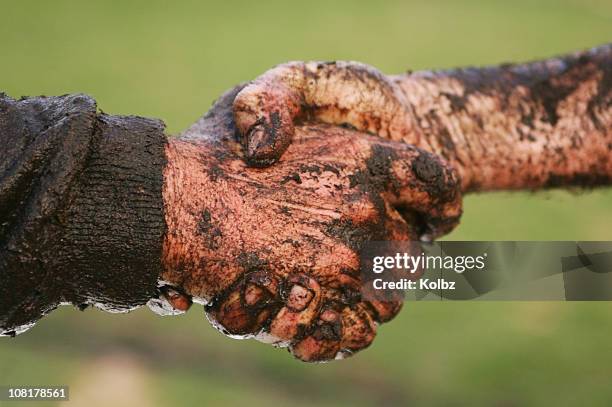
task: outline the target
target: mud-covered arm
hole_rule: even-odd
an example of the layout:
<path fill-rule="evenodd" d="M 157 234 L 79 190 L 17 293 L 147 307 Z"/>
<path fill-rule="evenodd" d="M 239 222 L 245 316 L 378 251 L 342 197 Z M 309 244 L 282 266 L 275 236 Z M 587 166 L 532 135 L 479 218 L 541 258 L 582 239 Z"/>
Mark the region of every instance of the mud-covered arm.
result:
<path fill-rule="evenodd" d="M 612 46 L 608 45 L 583 52 L 526 64 L 511 64 L 482 68 L 469 68 L 408 74 L 391 78 L 401 88 L 414 112 L 422 138 L 422 143 L 451 161 L 462 175 L 465 191 L 504 189 L 534 189 L 550 187 L 612 185 Z"/>
<path fill-rule="evenodd" d="M 0 166 L 0 334 L 17 334 L 62 302 L 83 306 L 90 304 L 112 311 L 129 310 L 145 303 L 163 315 L 184 312 L 193 302 L 206 303 L 206 313 L 218 328 L 233 335 L 253 335 L 265 341 L 287 346 L 300 360 L 320 361 L 346 357 L 370 345 L 376 334 L 377 325 L 393 318 L 402 307 L 398 299 L 363 298 L 361 294 L 360 249 L 369 241 L 431 239 L 457 226 L 461 212 L 461 193 L 456 172 L 435 155 L 404 143 L 396 143 L 336 126 L 297 126 L 296 141 L 287 152 L 288 162 L 263 170 L 246 167 L 236 135 L 231 106 L 240 86 L 224 94 L 209 112 L 179 137 L 166 141 L 161 123 L 147 119 L 97 114 L 94 101 L 83 95 L 15 100 L 2 96 L 0 108 L 0 143 L 4 148 Z"/>
<path fill-rule="evenodd" d="M 115 311 L 127 310 L 143 304 L 155 294 L 157 279 L 161 270 L 161 248 L 165 228 L 162 195 L 165 139 L 162 122 L 136 117 L 111 116 L 97 113 L 95 101 L 84 95 L 13 99 L 0 93 L 0 333 L 9 335 L 20 331 L 60 304 L 67 302 L 77 305 L 93 304 Z"/>
<path fill-rule="evenodd" d="M 387 77 L 371 67 L 354 62 L 310 63 L 296 62 L 278 66 L 252 82 L 238 95 L 234 104 L 236 123 L 242 134 L 247 158 L 254 166 L 265 166 L 277 161 L 291 140 L 295 123 L 312 120 L 351 127 L 397 141 L 402 141 L 442 155 L 455 166 L 461 175 L 464 191 L 503 189 L 533 189 L 557 186 L 611 184 L 612 178 L 612 44 L 586 51 L 526 64 L 507 64 L 491 67 L 419 72 Z"/>

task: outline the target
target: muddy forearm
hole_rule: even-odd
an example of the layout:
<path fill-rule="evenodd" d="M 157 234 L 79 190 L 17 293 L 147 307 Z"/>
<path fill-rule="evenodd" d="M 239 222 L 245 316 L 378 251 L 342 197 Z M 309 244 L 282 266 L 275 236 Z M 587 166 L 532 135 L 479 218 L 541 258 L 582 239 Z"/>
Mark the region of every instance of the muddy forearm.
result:
<path fill-rule="evenodd" d="M 416 72 L 391 78 L 399 85 L 412 108 L 420 135 L 418 144 L 443 156 L 452 162 L 462 175 L 464 190 L 527 189 L 575 185 L 582 186 L 609 185 L 612 180 L 612 47 L 607 45 L 584 52 L 532 63 L 482 68 L 471 68 L 429 72 Z"/>

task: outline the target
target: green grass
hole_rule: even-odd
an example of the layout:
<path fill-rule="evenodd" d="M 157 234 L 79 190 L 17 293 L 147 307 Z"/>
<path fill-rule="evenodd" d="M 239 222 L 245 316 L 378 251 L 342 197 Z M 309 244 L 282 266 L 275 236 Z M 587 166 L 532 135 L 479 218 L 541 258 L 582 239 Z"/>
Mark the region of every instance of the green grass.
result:
<path fill-rule="evenodd" d="M 0 90 L 12 96 L 82 92 L 92 94 L 105 112 L 159 117 L 166 121 L 169 133 L 178 133 L 205 112 L 217 95 L 239 82 L 249 80 L 275 64 L 294 59 L 351 59 L 369 63 L 388 73 L 427 68 L 485 64 L 533 59 L 602 43 L 612 40 L 612 3 L 603 0 L 515 1 L 390 1 L 380 4 L 368 1 L 248 2 L 156 1 L 0 1 Z M 19 338 L 0 340 L 0 384 L 41 383 L 68 383 L 76 395 L 106 367 L 103 358 L 115 356 L 142 378 L 152 404 L 159 405 L 376 405 L 410 404 L 435 405 L 610 405 L 612 372 L 612 309 L 609 303 L 408 303 L 399 318 L 381 328 L 373 347 L 349 360 L 323 365 L 307 365 L 294 361 L 284 352 L 250 341 L 227 340 L 208 326 L 198 306 L 185 317 L 161 318 L 143 309 L 125 316 L 61 308 Z M 467 197 L 463 223 L 448 239 L 612 240 L 612 190 L 588 192 L 500 193 Z M 100 386 L 100 398 L 111 397 L 113 390 Z"/>

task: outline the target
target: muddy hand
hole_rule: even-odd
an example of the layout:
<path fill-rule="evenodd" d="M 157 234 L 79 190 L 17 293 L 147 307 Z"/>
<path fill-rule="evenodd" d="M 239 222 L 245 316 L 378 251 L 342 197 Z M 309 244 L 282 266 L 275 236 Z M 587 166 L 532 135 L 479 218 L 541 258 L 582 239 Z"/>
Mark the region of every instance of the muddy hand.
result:
<path fill-rule="evenodd" d="M 366 242 L 377 240 L 413 240 L 425 235 L 429 238 L 449 231 L 457 224 L 461 211 L 461 196 L 457 176 L 441 158 L 406 144 L 389 141 L 340 127 L 306 123 L 294 127 L 294 139 L 281 162 L 267 169 L 250 168 L 244 163 L 241 146 L 236 143 L 232 105 L 237 89 L 223 96 L 206 116 L 180 137 L 169 144 L 164 196 L 168 229 L 165 244 L 163 282 L 197 302 L 204 302 L 209 319 L 222 331 L 230 335 L 250 336 L 288 348 L 297 357 L 306 361 L 323 361 L 349 355 L 368 346 L 375 337 L 377 324 L 391 319 L 400 309 L 400 302 L 369 302 L 362 299 L 360 292 L 359 251 Z M 174 303 L 186 304 L 180 296 Z"/>
<path fill-rule="evenodd" d="M 237 96 L 233 105 L 235 120 L 242 137 L 246 158 L 251 166 L 267 166 L 277 161 L 290 143 L 295 131 L 295 124 L 305 120 L 314 120 L 325 123 L 345 126 L 393 140 L 401 140 L 413 144 L 418 135 L 413 125 L 413 115 L 401 89 L 395 82 L 370 66 L 354 62 L 293 62 L 275 67 L 247 85 Z"/>
<path fill-rule="evenodd" d="M 569 186 L 599 186 L 612 184 L 612 131 L 611 82 L 612 44 L 605 45 L 561 56 L 523 63 L 414 72 L 385 76 L 375 69 L 355 62 L 294 62 L 275 67 L 247 85 L 235 98 L 233 112 L 248 163 L 253 166 L 267 166 L 279 160 L 295 133 L 295 126 L 305 122 L 342 126 L 373 134 L 385 139 L 407 143 L 444 157 L 460 174 L 463 192 L 509 189 L 534 189 Z"/>

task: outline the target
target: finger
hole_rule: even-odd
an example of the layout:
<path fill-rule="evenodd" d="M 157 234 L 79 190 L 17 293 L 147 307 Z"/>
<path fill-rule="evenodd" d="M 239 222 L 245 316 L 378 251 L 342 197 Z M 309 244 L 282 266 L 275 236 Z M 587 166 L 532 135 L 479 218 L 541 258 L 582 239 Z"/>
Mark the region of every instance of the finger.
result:
<path fill-rule="evenodd" d="M 168 286 L 164 286 L 160 288 L 160 292 L 167 302 L 171 305 L 174 310 L 181 311 L 187 311 L 191 307 L 192 303 L 191 297 L 181 292 L 177 289 L 173 287 Z"/>
<path fill-rule="evenodd" d="M 359 303 L 352 307 L 347 307 L 341 312 L 342 320 L 343 330 L 340 348 L 349 355 L 370 346 L 376 335 L 376 324 L 370 314 L 367 310 L 367 306 L 363 303 Z"/>
<path fill-rule="evenodd" d="M 268 323 L 280 304 L 278 279 L 272 273 L 264 271 L 258 271 L 248 274 L 230 289 L 218 300 L 206 308 L 209 318 L 218 323 L 217 328 L 222 328 L 227 334 L 236 335 L 256 334 Z"/>
<path fill-rule="evenodd" d="M 372 316 L 375 321 L 381 323 L 385 323 L 391 320 L 401 311 L 403 304 L 401 301 L 372 301 L 374 300 L 366 302 L 371 308 L 372 312 Z"/>
<path fill-rule="evenodd" d="M 370 132 L 386 138 L 400 139 L 417 144 L 418 133 L 413 127 L 412 113 L 399 87 L 392 81 L 375 69 L 366 65 L 353 62 L 309 63 L 294 62 L 276 67 L 265 73 L 243 89 L 234 100 L 234 116 L 237 127 L 243 138 L 246 158 L 251 165 L 266 166 L 278 160 L 291 141 L 294 130 L 293 123 L 298 118 L 312 118 L 329 124 L 345 125 L 358 130 Z"/>
<path fill-rule="evenodd" d="M 302 336 L 317 315 L 321 298 L 321 289 L 317 281 L 305 274 L 300 273 L 290 275 L 284 283 L 285 286 L 282 293 L 282 297 L 284 301 L 284 305 L 276 315 L 270 325 L 270 334 L 274 337 L 286 341 Z"/>
<path fill-rule="evenodd" d="M 234 119 L 238 130 L 242 137 L 246 161 L 249 165 L 259 167 L 267 166 L 277 161 L 290 143 L 294 132 L 294 119 L 298 116 L 303 98 L 301 92 L 304 86 L 302 71 L 297 64 L 286 64 L 272 69 L 248 85 L 236 95 L 233 105 Z"/>
<path fill-rule="evenodd" d="M 459 177 L 455 170 L 440 157 L 425 151 L 403 143 L 373 141 L 370 150 L 370 155 L 367 161 L 368 177 L 371 182 L 380 189 L 385 200 L 400 211 L 404 215 L 416 214 L 419 216 L 408 219 L 410 223 L 420 225 L 420 229 L 415 232 L 421 239 L 426 238 L 431 239 L 449 232 L 458 224 L 462 209 L 462 200 Z"/>
<path fill-rule="evenodd" d="M 147 303 L 147 305 L 151 310 L 159 315 L 165 316 L 170 315 L 177 315 L 185 312 L 192 306 L 192 297 L 184 292 L 181 288 L 164 284 L 158 288 L 158 296 L 151 298 Z M 80 310 L 83 307 L 79 306 Z"/>
<path fill-rule="evenodd" d="M 369 346 L 375 338 L 376 330 L 376 322 L 387 322 L 397 314 L 401 308 L 401 302 L 384 301 L 369 301 L 338 308 L 338 304 L 330 303 L 324 307 L 319 316 L 307 330 L 304 336 L 290 347 L 292 354 L 302 361 L 313 362 L 327 361 L 348 356 Z"/>
<path fill-rule="evenodd" d="M 372 274 L 366 273 L 362 275 L 360 291 L 362 300 L 367 306 L 367 310 L 374 320 L 379 323 L 384 323 L 389 321 L 395 317 L 401 310 L 404 298 L 404 294 L 402 291 L 390 293 L 373 289 L 371 278 Z M 420 244 L 418 244 L 406 243 L 416 240 L 414 229 L 401 216 L 394 208 L 387 207 L 386 212 L 387 218 L 385 222 L 385 228 L 387 232 L 386 243 L 385 245 L 377 249 L 377 255 L 393 255 L 398 252 L 400 247 L 405 248 L 407 244 L 409 245 L 411 252 L 415 250 L 414 255 L 420 254 Z M 397 270 L 391 270 L 389 277 L 397 281 L 401 278 L 412 278 L 412 276 L 402 273 L 396 276 Z"/>
<path fill-rule="evenodd" d="M 302 361 L 314 362 L 331 360 L 334 359 L 340 350 L 343 330 L 342 317 L 340 313 L 330 308 L 323 310 L 318 318 L 310 329 L 309 334 L 290 348 L 292 354 Z"/>

